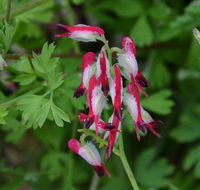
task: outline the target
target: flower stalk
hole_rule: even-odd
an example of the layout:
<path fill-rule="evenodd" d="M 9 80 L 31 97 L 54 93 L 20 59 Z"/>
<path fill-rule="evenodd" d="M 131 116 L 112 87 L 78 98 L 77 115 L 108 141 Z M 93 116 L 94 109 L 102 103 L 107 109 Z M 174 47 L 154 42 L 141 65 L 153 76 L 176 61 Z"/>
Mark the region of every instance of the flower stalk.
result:
<path fill-rule="evenodd" d="M 125 154 L 123 142 L 123 138 L 122 133 L 120 133 L 119 138 L 119 146 L 120 156 L 119 156 L 121 160 L 125 170 L 127 174 L 133 188 L 133 190 L 139 190 L 139 188 L 137 182 L 131 169 L 128 162 Z"/>

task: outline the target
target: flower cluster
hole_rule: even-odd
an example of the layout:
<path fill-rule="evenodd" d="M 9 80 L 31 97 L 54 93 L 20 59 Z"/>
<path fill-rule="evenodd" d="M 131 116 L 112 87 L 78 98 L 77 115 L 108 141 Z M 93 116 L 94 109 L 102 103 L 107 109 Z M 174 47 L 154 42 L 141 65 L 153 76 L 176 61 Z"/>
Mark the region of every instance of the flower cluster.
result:
<path fill-rule="evenodd" d="M 83 57 L 82 64 L 82 80 L 80 85 L 74 93 L 74 97 L 78 98 L 84 94 L 86 94 L 86 106 L 89 107 L 89 112 L 87 115 L 83 113 L 78 113 L 79 120 L 84 123 L 84 128 L 96 130 L 96 136 L 99 133 L 104 134 L 104 139 L 108 138 L 108 146 L 106 150 L 106 160 L 111 156 L 114 145 L 117 140 L 119 132 L 121 132 L 122 110 L 122 104 L 126 106 L 133 120 L 138 140 L 140 141 L 140 137 L 139 130 L 144 133 L 147 133 L 147 129 L 159 137 L 162 137 L 156 132 L 155 128 L 160 127 L 163 123 L 158 120 L 154 120 L 146 110 L 144 110 L 140 103 L 140 94 L 139 89 L 145 96 L 149 95 L 145 92 L 144 87 L 148 87 L 149 83 L 142 74 L 138 71 L 138 64 L 136 58 L 136 49 L 133 40 L 129 37 L 124 37 L 122 40 L 122 49 L 116 48 L 109 48 L 108 43 L 104 35 L 104 31 L 98 27 L 79 24 L 80 25 L 70 26 L 59 24 L 58 26 L 62 27 L 67 33 L 55 35 L 58 37 L 68 36 L 68 37 L 79 41 L 88 42 L 94 42 L 98 40 L 102 41 L 104 44 L 98 56 L 91 52 L 86 53 Z M 76 139 L 71 139 L 68 143 L 68 147 L 73 151 L 82 157 L 90 164 L 94 167 L 97 173 L 100 177 L 105 173 L 109 176 L 111 176 L 101 161 L 100 155 L 94 145 L 90 142 L 83 145 Z M 101 118 L 101 114 L 106 104 L 108 95 L 110 95 L 113 103 L 113 113 L 108 122 L 104 122 Z M 116 51 L 116 57 L 119 62 L 112 67 L 111 59 L 108 59 L 109 54 L 111 54 Z M 122 79 L 126 79 L 129 81 L 124 88 Z"/>

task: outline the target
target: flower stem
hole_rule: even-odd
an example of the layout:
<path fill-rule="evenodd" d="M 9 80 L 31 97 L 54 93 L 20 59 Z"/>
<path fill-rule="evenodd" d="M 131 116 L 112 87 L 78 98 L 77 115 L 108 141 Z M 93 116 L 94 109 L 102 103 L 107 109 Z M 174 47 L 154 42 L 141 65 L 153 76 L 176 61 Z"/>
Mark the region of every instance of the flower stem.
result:
<path fill-rule="evenodd" d="M 11 0 L 8 0 L 7 6 L 7 10 L 6 19 L 7 23 L 9 23 L 10 14 L 11 6 Z"/>
<path fill-rule="evenodd" d="M 29 91 L 29 92 L 26 93 L 13 99 L 9 100 L 6 102 L 1 103 L 2 106 L 8 106 L 15 103 L 21 99 L 27 96 L 28 95 L 38 92 L 43 89 L 41 88 L 43 87 L 38 87 L 34 89 Z"/>
<path fill-rule="evenodd" d="M 123 141 L 123 137 L 121 132 L 119 135 L 119 142 L 120 158 L 121 160 L 125 170 L 128 176 L 134 190 L 139 190 L 139 188 L 136 181 L 132 171 L 131 170 L 131 169 L 127 160 L 124 150 Z"/>
<path fill-rule="evenodd" d="M 48 2 L 48 0 L 34 0 L 18 8 L 11 10 L 11 13 L 9 13 L 10 17 L 9 15 L 9 18 L 13 18 L 15 16 L 23 13 L 31 9 L 36 7 L 41 4 L 44 3 Z M 5 18 L 5 14 L 1 14 L 0 16 L 0 20 L 3 18 Z M 8 12 L 6 13 L 8 14 Z"/>

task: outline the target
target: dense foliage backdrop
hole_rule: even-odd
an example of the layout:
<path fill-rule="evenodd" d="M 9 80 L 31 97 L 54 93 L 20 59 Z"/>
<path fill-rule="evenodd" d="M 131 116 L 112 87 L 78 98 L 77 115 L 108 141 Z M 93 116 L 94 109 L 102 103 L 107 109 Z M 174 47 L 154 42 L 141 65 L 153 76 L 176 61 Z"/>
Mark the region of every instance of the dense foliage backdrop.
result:
<path fill-rule="evenodd" d="M 106 176 L 98 180 L 94 173 L 93 168 L 67 148 L 67 142 L 72 136 L 77 138 L 81 135 L 75 130 L 84 127 L 78 120 L 77 114 L 85 109 L 85 97 L 78 99 L 73 98 L 73 92 L 81 82 L 81 56 L 88 51 L 98 52 L 102 43 L 77 43 L 67 38 L 56 39 L 54 35 L 59 32 L 55 24 L 60 23 L 72 25 L 79 23 L 98 26 L 104 29 L 111 46 L 121 47 L 121 39 L 128 35 L 133 38 L 137 47 L 137 58 L 140 68 L 151 84 L 147 91 L 151 96 L 147 99 L 142 98 L 142 105 L 157 118 L 163 121 L 164 125 L 159 132 L 164 136 L 160 139 L 150 133 L 142 137 L 141 142 L 137 141 L 132 119 L 125 109 L 122 126 L 124 138 L 125 151 L 129 162 L 141 189 L 200 190 L 200 54 L 200 45 L 192 32 L 194 28 L 200 28 L 200 0 L 178 0 L 174 1 L 160 0 L 55 0 L 12 0 L 10 14 L 8 9 L 10 0 L 0 0 L 0 60 L 1 64 L 0 79 L 0 179 L 0 190 L 30 189 L 43 190 L 56 190 L 72 189 L 80 190 L 89 189 L 95 182 L 98 190 L 127 190 L 132 189 L 129 181 L 118 157 L 113 154 L 106 165 L 112 176 L 109 180 Z M 102 115 L 105 120 L 110 116 L 112 109 L 109 105 Z"/>

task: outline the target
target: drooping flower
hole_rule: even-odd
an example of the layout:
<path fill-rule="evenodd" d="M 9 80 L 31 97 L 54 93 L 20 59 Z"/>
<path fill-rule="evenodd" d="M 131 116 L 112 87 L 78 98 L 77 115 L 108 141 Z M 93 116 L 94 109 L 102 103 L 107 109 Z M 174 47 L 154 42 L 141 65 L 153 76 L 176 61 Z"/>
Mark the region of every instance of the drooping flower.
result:
<path fill-rule="evenodd" d="M 78 41 L 87 42 L 95 42 L 99 36 L 104 35 L 104 30 L 100 28 L 95 26 L 91 26 L 80 24 L 73 26 L 66 25 L 62 24 L 56 24 L 60 27 L 66 30 L 67 32 L 68 33 L 60 34 L 56 34 L 56 37 L 61 37 L 68 36 L 70 38 L 74 39 Z"/>
<path fill-rule="evenodd" d="M 114 107 L 113 115 L 112 116 L 109 121 L 109 123 L 112 122 L 114 126 L 114 129 L 110 131 L 107 131 L 104 137 L 105 138 L 107 138 L 109 135 L 108 142 L 108 146 L 106 150 L 106 159 L 107 159 L 111 156 L 113 148 L 118 136 L 118 132 L 120 132 L 122 115 L 121 105 L 122 99 L 122 93 L 123 91 L 122 82 L 120 70 L 118 65 L 115 64 L 114 67 L 115 72 L 115 76 L 114 80 L 110 79 L 110 88 L 111 96 Z"/>
<path fill-rule="evenodd" d="M 136 49 L 133 40 L 129 37 L 124 37 L 122 41 L 122 47 L 123 45 L 122 53 L 117 53 L 118 62 L 120 66 L 122 66 L 124 70 L 123 71 L 124 76 L 129 80 L 131 80 L 131 76 L 133 76 L 133 78 L 135 78 L 137 74 L 138 70 L 138 66 L 136 58 Z"/>
<path fill-rule="evenodd" d="M 107 47 L 103 46 L 98 57 L 97 61 L 96 65 L 97 63 L 97 73 L 96 77 L 100 80 L 102 86 L 102 90 L 105 96 L 109 95 L 108 94 L 109 88 L 108 80 L 110 79 L 110 67 L 108 59 L 106 53 L 105 48 Z"/>
<path fill-rule="evenodd" d="M 159 137 L 161 137 L 154 129 L 161 126 L 163 124 L 161 121 L 152 119 L 152 118 L 148 112 L 142 108 L 141 104 L 140 106 L 141 114 L 141 120 L 138 120 L 138 109 L 136 99 L 133 95 L 129 93 L 125 93 L 124 95 L 123 102 L 126 107 L 127 105 L 127 108 L 134 122 L 134 124 L 138 140 L 140 141 L 140 137 L 139 133 L 138 128 L 144 133 L 148 132 L 147 131 L 147 129 L 148 127 L 150 131 Z"/>
<path fill-rule="evenodd" d="M 115 64 L 114 66 L 115 72 L 115 78 L 113 81 L 111 78 L 110 83 L 110 88 L 111 96 L 114 107 L 114 114 L 120 121 L 122 118 L 122 112 L 121 108 L 122 96 L 123 88 L 122 84 L 121 73 L 118 65 Z"/>
<path fill-rule="evenodd" d="M 104 136 L 104 139 L 108 138 L 108 145 L 106 151 L 106 159 L 107 161 L 110 156 L 111 156 L 114 145 L 116 142 L 117 141 L 119 132 L 122 132 L 120 131 L 121 127 L 121 121 L 116 117 L 117 116 L 113 114 L 109 120 L 109 124 L 111 121 L 114 125 L 116 127 L 112 130 L 108 131 L 107 130 Z"/>
<path fill-rule="evenodd" d="M 118 53 L 117 55 L 119 63 L 124 69 L 124 75 L 129 81 L 130 79 L 132 83 L 128 88 L 129 92 L 135 97 L 137 105 L 138 113 L 138 119 L 137 117 L 138 124 L 143 122 L 142 121 L 140 106 L 140 94 L 138 88 L 140 88 L 143 93 L 148 97 L 148 94 L 144 91 L 143 87 L 148 87 L 149 83 L 145 78 L 139 71 L 138 68 L 138 64 L 136 58 L 136 50 L 134 42 L 130 37 L 124 37 L 122 41 L 122 47 L 123 45 L 122 53 Z"/>
<path fill-rule="evenodd" d="M 139 71 L 138 68 L 138 64 L 136 58 L 136 50 L 134 42 L 130 37 L 124 37 L 122 40 L 122 47 L 123 45 L 122 53 L 117 53 L 117 56 L 120 67 L 121 65 L 124 69 L 124 75 L 127 79 L 132 81 L 132 82 L 136 83 L 143 93 L 148 96 L 142 87 L 148 87 L 149 83 L 145 78 Z"/>
<path fill-rule="evenodd" d="M 135 99 L 137 107 L 138 112 L 137 117 L 137 121 L 138 125 L 142 125 L 143 122 L 141 112 L 140 97 L 139 91 L 135 83 L 133 81 L 132 83 L 128 83 L 127 86 L 128 91 Z"/>
<path fill-rule="evenodd" d="M 100 88 L 100 81 L 96 79 L 96 77 L 97 76 L 93 75 L 90 80 L 89 83 L 89 113 L 88 115 L 81 113 L 79 113 L 79 120 L 85 123 L 83 127 L 88 129 L 93 123 L 94 121 L 96 129 L 96 134 L 98 134 L 98 128 L 100 127 L 104 129 L 105 130 L 111 130 L 114 128 L 113 124 L 109 123 L 101 122 L 100 119 L 101 113 L 106 103 L 106 99 L 102 92 Z"/>
<path fill-rule="evenodd" d="M 82 69 L 83 71 L 82 76 L 82 80 L 80 85 L 77 89 L 74 94 L 74 98 L 75 97 L 77 98 L 81 96 L 88 90 L 89 86 L 89 81 L 92 76 L 93 74 L 94 76 L 94 72 L 92 66 L 92 65 L 96 58 L 96 56 L 93 52 L 89 52 L 87 53 L 83 56 L 82 65 Z"/>
<path fill-rule="evenodd" d="M 111 176 L 109 172 L 106 168 L 101 161 L 101 159 L 98 151 L 94 145 L 90 142 L 88 142 L 83 146 L 81 146 L 80 142 L 78 140 L 74 139 L 70 139 L 68 143 L 68 147 L 74 152 L 79 155 L 86 160 L 89 164 L 93 166 L 95 170 L 99 177 L 102 177 L 104 175 L 104 171 L 109 177 Z"/>

